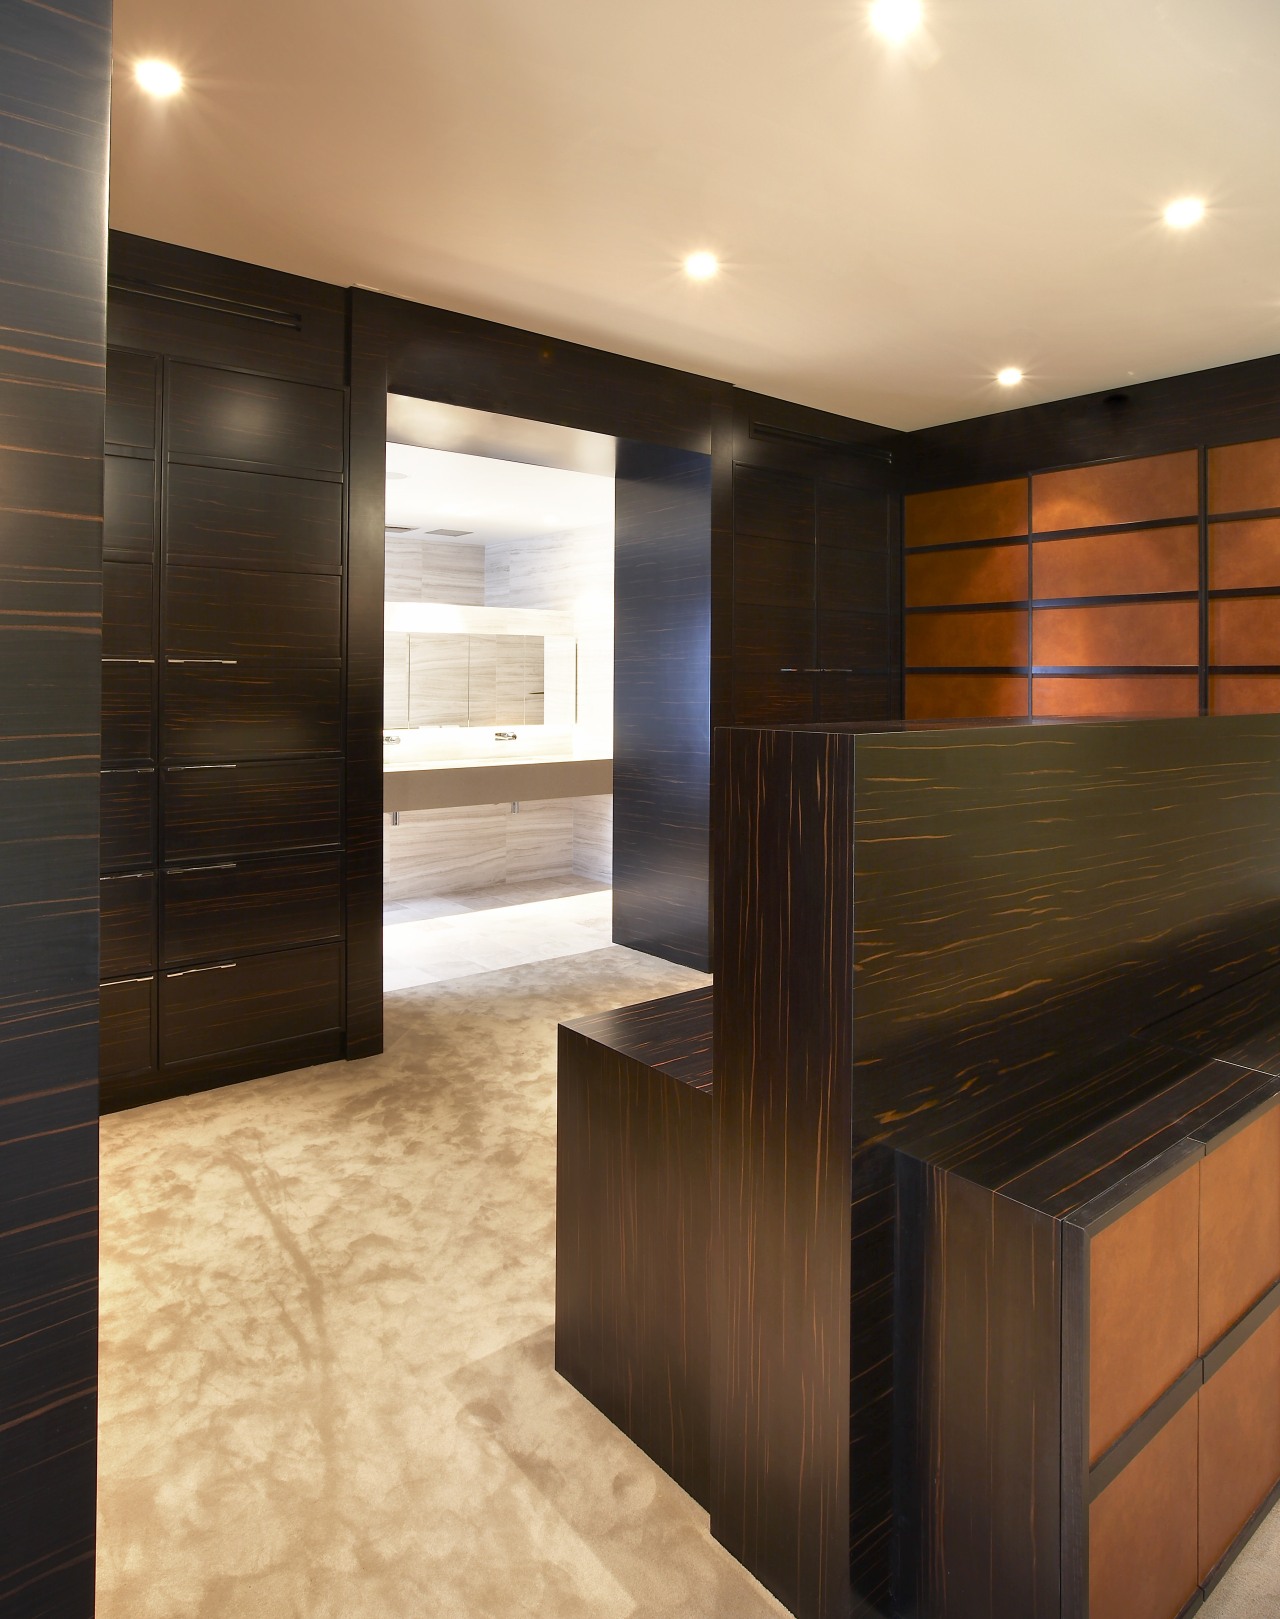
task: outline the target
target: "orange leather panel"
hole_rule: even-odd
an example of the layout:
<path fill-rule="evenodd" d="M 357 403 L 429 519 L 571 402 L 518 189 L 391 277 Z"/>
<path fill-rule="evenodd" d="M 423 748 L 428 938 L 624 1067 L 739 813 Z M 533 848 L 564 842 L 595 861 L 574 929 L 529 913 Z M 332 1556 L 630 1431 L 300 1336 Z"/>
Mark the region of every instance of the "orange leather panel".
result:
<path fill-rule="evenodd" d="M 1122 604 L 1091 607 L 1035 609 L 1033 630 L 1034 660 L 1037 665 L 1066 667 L 1168 665 L 1197 666 L 1199 651 L 1199 609 L 1196 601 Z"/>
<path fill-rule="evenodd" d="M 1033 530 L 1039 532 L 1195 516 L 1199 506 L 1197 455 L 1188 451 L 1038 474 L 1033 477 Z"/>
<path fill-rule="evenodd" d="M 1115 677 L 1035 677 L 1033 681 L 1033 713 L 1037 716 L 1081 717 L 1112 717 L 1195 716 L 1199 710 L 1199 684 L 1196 676 L 1158 675 Z"/>
<path fill-rule="evenodd" d="M 1213 590 L 1249 588 L 1280 588 L 1280 519 L 1259 519 L 1209 525 L 1209 588 Z"/>
<path fill-rule="evenodd" d="M 1026 545 L 1007 545 L 907 555 L 905 570 L 905 603 L 908 607 L 997 602 L 1025 601 L 1028 593 L 1028 549 Z"/>
<path fill-rule="evenodd" d="M 1027 713 L 1027 681 L 1024 677 L 970 675 L 908 675 L 905 684 L 905 713 L 908 720 L 980 717 L 1024 717 Z"/>
<path fill-rule="evenodd" d="M 1201 1577 L 1206 1577 L 1280 1477 L 1280 1312 L 1274 1314 L 1200 1390 L 1200 1445 L 1199 1557 Z"/>
<path fill-rule="evenodd" d="M 1209 607 L 1209 647 L 1210 663 L 1216 665 L 1249 664 L 1280 664 L 1280 597 L 1272 598 L 1240 598 L 1211 601 Z"/>
<path fill-rule="evenodd" d="M 1198 529 L 1194 526 L 1167 529 L 1143 530 L 1037 543 L 1034 548 L 1034 591 L 1037 598 L 1083 597 L 1198 590 L 1199 584 Z"/>
<path fill-rule="evenodd" d="M 1280 507 L 1280 439 L 1269 439 L 1211 449 L 1208 453 L 1208 489 L 1210 513 L 1259 510 Z"/>
<path fill-rule="evenodd" d="M 905 622 L 906 664 L 908 668 L 933 667 L 1021 666 L 1026 664 L 1028 653 L 1028 613 L 1016 611 L 908 615 Z"/>
<path fill-rule="evenodd" d="M 1200 1295 L 1200 1350 L 1203 1355 L 1280 1277 L 1280 1107 L 1273 1110 L 1208 1154 L 1201 1164 Z"/>
<path fill-rule="evenodd" d="M 1022 536 L 1027 533 L 1027 480 L 1023 478 L 908 496 L 904 503 L 904 542 L 907 547 Z"/>
<path fill-rule="evenodd" d="M 1216 714 L 1280 713 L 1280 676 L 1227 675 L 1210 677 L 1210 712 Z"/>

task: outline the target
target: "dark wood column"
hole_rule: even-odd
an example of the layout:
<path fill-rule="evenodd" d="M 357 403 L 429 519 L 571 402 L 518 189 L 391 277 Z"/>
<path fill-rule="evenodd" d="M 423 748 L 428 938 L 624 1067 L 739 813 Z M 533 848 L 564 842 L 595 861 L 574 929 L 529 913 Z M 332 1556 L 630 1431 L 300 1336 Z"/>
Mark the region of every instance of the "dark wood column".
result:
<path fill-rule="evenodd" d="M 6 1619 L 85 1619 L 93 1613 L 96 1430 L 98 798 L 107 163 L 111 41 L 110 0 L 68 0 L 57 9 L 15 0 L 5 7 L 0 70 L 0 357 L 0 958 L 4 962 L 0 996 L 0 1614 Z"/>

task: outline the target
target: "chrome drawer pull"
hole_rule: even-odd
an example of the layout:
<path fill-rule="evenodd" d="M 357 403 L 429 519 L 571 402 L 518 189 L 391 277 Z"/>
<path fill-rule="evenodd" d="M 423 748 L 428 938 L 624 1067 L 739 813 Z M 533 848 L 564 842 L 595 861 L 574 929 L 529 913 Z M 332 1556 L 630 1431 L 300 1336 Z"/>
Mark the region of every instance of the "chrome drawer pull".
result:
<path fill-rule="evenodd" d="M 117 881 L 134 881 L 148 878 L 153 874 L 149 871 L 134 873 L 106 874 L 100 876 L 100 882 Z"/>
<path fill-rule="evenodd" d="M 237 768 L 237 764 L 198 764 L 183 766 L 166 766 L 167 770 L 170 774 L 174 773 L 201 770 L 233 770 Z"/>
<path fill-rule="evenodd" d="M 155 975 L 150 974 L 143 976 L 104 981 L 102 988 L 111 987 L 117 984 L 133 984 L 150 983 L 154 981 Z"/>
<path fill-rule="evenodd" d="M 103 656 L 101 660 L 103 663 L 129 665 L 154 665 L 156 661 L 154 657 L 144 658 L 112 656 Z"/>
<path fill-rule="evenodd" d="M 235 969 L 239 964 L 235 962 L 230 962 L 165 973 L 168 980 L 202 973 Z"/>
<path fill-rule="evenodd" d="M 238 659 L 204 658 L 183 658 L 167 657 L 166 662 L 171 665 L 222 666 L 234 666 L 238 665 Z M 155 661 L 153 660 L 137 660 L 141 661 Z"/>
<path fill-rule="evenodd" d="M 106 767 L 102 769 L 101 774 L 152 774 L 156 771 L 154 765 L 144 767 Z"/>
<path fill-rule="evenodd" d="M 237 862 L 226 862 L 198 866 L 170 867 L 165 868 L 165 876 L 237 869 Z"/>

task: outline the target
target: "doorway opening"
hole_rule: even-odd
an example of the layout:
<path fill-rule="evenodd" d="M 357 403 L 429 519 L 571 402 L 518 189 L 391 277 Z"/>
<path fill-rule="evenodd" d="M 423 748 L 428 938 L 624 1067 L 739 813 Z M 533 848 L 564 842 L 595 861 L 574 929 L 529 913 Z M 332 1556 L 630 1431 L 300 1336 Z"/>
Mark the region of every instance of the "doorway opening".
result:
<path fill-rule="evenodd" d="M 393 394 L 388 397 L 384 656 L 384 989 L 390 992 L 602 948 L 612 942 L 614 441 L 607 436 Z"/>

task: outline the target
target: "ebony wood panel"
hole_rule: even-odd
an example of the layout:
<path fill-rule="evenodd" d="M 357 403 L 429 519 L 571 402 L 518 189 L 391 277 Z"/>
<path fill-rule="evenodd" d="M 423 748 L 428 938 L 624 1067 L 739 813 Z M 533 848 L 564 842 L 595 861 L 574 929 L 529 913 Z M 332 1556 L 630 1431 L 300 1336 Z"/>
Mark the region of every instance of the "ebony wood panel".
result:
<path fill-rule="evenodd" d="M 904 543 L 906 548 L 987 540 L 1022 536 L 1028 532 L 1028 490 L 1025 478 L 910 495 L 904 501 Z"/>
<path fill-rule="evenodd" d="M 104 660 L 101 671 L 101 744 L 103 761 L 112 764 L 148 762 L 155 759 L 155 705 L 156 667 L 152 660 Z"/>
<path fill-rule="evenodd" d="M 150 1073 L 155 1059 L 154 1026 L 155 976 L 147 975 L 104 984 L 101 989 L 101 1078 L 104 1086 Z"/>
<path fill-rule="evenodd" d="M 338 939 L 342 932 L 341 856 L 335 852 L 215 861 L 194 866 L 169 867 L 163 876 L 163 918 L 164 964 L 173 966 L 227 954 L 247 953 Z"/>
<path fill-rule="evenodd" d="M 710 958 L 710 770 L 711 462 L 703 453 L 624 441 L 618 444 L 615 493 L 614 941 L 705 970 Z"/>
<path fill-rule="evenodd" d="M 165 571 L 166 612 L 165 647 L 167 658 L 208 658 L 231 659 L 276 658 L 292 661 L 338 660 L 341 652 L 342 595 L 339 578 L 303 574 L 251 572 L 228 568 L 181 566 L 169 563 Z"/>
<path fill-rule="evenodd" d="M 691 1084 L 618 1051 L 589 1033 L 600 1020 L 588 1019 L 559 1029 L 557 1160 L 556 1368 L 703 1505 L 708 1505 L 711 1443 L 710 1303 L 711 1263 L 712 1106 L 709 1083 Z M 654 1006 L 647 1037 L 673 1057 L 669 1067 L 699 1067 L 710 1045 L 710 995 L 698 991 L 695 1009 L 677 1008 L 674 1030 L 662 1027 L 661 1002 Z M 672 1049 L 683 1045 L 682 1023 L 701 1021 L 687 1053 Z"/>
<path fill-rule="evenodd" d="M 130 352 L 113 346 L 108 350 L 106 360 L 106 388 L 105 439 L 108 446 L 125 446 L 153 452 L 157 447 L 158 358 L 152 354 Z"/>
<path fill-rule="evenodd" d="M 1211 514 L 1254 511 L 1280 507 L 1280 438 L 1223 445 L 1210 450 L 1208 456 L 1208 505 Z"/>
<path fill-rule="evenodd" d="M 343 492 L 340 484 L 293 477 L 171 462 L 168 472 L 166 550 L 168 563 L 203 563 L 235 568 L 327 573 L 340 573 L 343 559 Z"/>
<path fill-rule="evenodd" d="M 104 462 L 104 511 L 103 556 L 112 561 L 153 562 L 157 551 L 157 518 L 156 463 L 152 460 L 137 459 L 108 454 Z"/>
<path fill-rule="evenodd" d="M 89 1619 L 93 1612 L 96 1434 L 98 793 L 106 191 L 110 71 L 110 7 L 105 0 L 71 0 L 57 7 L 15 0 L 4 9 L 0 96 L 3 203 L 0 209 L 0 586 L 5 604 L 0 630 L 0 960 L 0 1358 L 0 1612 L 15 1619 Z"/>
<path fill-rule="evenodd" d="M 161 973 L 159 980 L 159 1040 L 161 1067 L 196 1061 L 341 1028 L 341 945 L 328 944 L 281 952 L 246 956 L 243 960 Z"/>
<path fill-rule="evenodd" d="M 1199 589 L 1199 535 L 1197 526 L 1191 525 L 1036 542 L 1034 549 L 1034 591 L 1037 600 L 1195 591 Z"/>
<path fill-rule="evenodd" d="M 1199 1398 L 1199 1555 L 1201 1579 L 1206 1579 L 1280 1479 L 1280 1315 L 1278 1311 L 1205 1383 Z"/>
<path fill-rule="evenodd" d="M 156 881 L 153 871 L 133 874 L 111 874 L 101 878 L 100 929 L 100 971 L 103 980 L 152 973 L 155 966 Z"/>
<path fill-rule="evenodd" d="M 1199 603 L 1192 601 L 1139 602 L 1065 608 L 1036 608 L 1032 620 L 1033 659 L 1038 668 L 1087 667 L 1198 666 L 1199 657 Z"/>
<path fill-rule="evenodd" d="M 133 562 L 103 561 L 103 597 L 102 648 L 104 657 L 155 659 L 155 571 L 151 565 Z"/>
<path fill-rule="evenodd" d="M 124 767 L 105 770 L 101 778 L 101 866 L 103 871 L 141 868 L 154 864 L 156 857 L 156 774 L 154 766 L 142 767 Z"/>
<path fill-rule="evenodd" d="M 345 464 L 344 400 L 341 391 L 223 368 L 173 364 L 169 372 L 167 429 L 169 454 L 176 456 L 191 454 L 322 472 L 341 473 Z"/>
<path fill-rule="evenodd" d="M 1196 675 L 1099 676 L 1085 675 L 1037 676 L 1032 681 L 1032 712 L 1036 717 L 1091 718 L 1115 716 L 1128 718 L 1194 716 L 1199 712 L 1199 681 Z"/>
<path fill-rule="evenodd" d="M 712 1474 L 712 1525 L 715 1536 L 794 1612 L 819 1616 L 848 1614 L 850 1574 L 850 1313 L 852 1172 L 849 1016 L 853 966 L 850 930 L 853 870 L 852 737 L 734 729 L 717 736 L 721 849 L 715 960 L 717 1295 L 713 1379 L 718 1439 Z"/>
<path fill-rule="evenodd" d="M 319 760 L 249 763 L 214 767 L 171 767 L 161 772 L 164 810 L 164 855 L 167 863 L 209 861 L 241 855 L 340 845 L 342 826 L 342 772 L 339 760 Z"/>
<path fill-rule="evenodd" d="M 165 694 L 163 752 L 169 761 L 266 758 L 340 751 L 342 743 L 341 665 L 244 662 L 230 664 L 168 661 L 164 667 Z"/>

